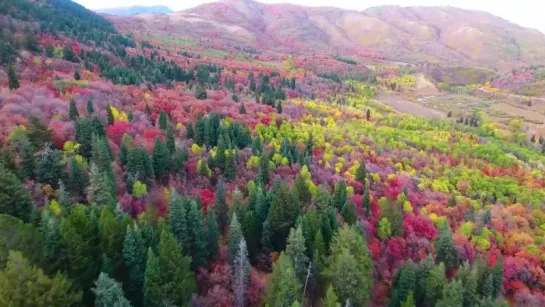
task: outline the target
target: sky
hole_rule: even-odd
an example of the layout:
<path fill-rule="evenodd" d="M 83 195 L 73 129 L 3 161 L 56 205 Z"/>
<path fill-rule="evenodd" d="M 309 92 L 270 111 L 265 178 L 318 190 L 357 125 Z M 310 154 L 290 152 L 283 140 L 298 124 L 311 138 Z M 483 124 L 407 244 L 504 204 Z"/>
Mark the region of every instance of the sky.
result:
<path fill-rule="evenodd" d="M 486 11 L 522 26 L 538 29 L 545 34 L 545 24 L 544 11 L 545 7 L 542 0 L 381 0 L 274 0 L 257 0 L 263 3 L 289 3 L 307 6 L 332 6 L 340 8 L 362 11 L 369 7 L 384 5 L 417 6 L 452 6 L 465 9 Z M 135 5 L 165 5 L 175 11 L 186 9 L 208 2 L 216 2 L 212 0 L 156 0 L 152 2 L 148 0 L 74 0 L 90 9 L 132 6 Z"/>

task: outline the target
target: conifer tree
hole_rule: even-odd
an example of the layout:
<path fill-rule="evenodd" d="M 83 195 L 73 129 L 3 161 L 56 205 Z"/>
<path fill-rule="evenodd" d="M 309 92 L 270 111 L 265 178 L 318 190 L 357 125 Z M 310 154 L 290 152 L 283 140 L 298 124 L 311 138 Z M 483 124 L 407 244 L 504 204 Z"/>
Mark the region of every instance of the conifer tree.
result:
<path fill-rule="evenodd" d="M 302 288 L 298 278 L 296 277 L 292 262 L 289 256 L 282 252 L 278 260 L 273 266 L 273 271 L 268 280 L 267 289 L 266 303 L 268 306 L 287 307 L 292 306 L 293 302 L 300 300 L 302 296 L 301 293 Z"/>
<path fill-rule="evenodd" d="M 95 295 L 95 307 L 130 307 L 132 306 L 129 301 L 125 298 L 123 290 L 121 284 L 114 280 L 104 273 L 100 273 L 99 278 L 95 281 L 95 285 L 93 291 Z"/>
<path fill-rule="evenodd" d="M 443 263 L 440 264 L 431 269 L 425 283 L 424 293 L 425 295 L 425 301 L 427 306 L 434 306 L 442 298 L 444 290 L 448 282 L 445 275 L 445 267 Z"/>
<path fill-rule="evenodd" d="M 79 117 L 79 113 L 76 104 L 75 100 L 71 99 L 70 101 L 69 108 L 69 116 L 70 120 L 74 121 L 78 119 Z"/>
<path fill-rule="evenodd" d="M 446 270 L 448 270 L 459 267 L 459 258 L 458 251 L 455 245 L 452 237 L 452 233 L 449 226 L 445 226 L 440 232 L 439 237 L 435 240 L 436 257 L 438 262 L 443 262 Z"/>
<path fill-rule="evenodd" d="M 231 181 L 235 179 L 237 175 L 236 158 L 234 151 L 233 153 L 228 153 L 226 160 L 224 171 L 224 176 L 226 180 Z"/>
<path fill-rule="evenodd" d="M 74 79 L 77 81 L 81 79 L 81 76 L 79 70 L 76 70 L 74 73 Z"/>
<path fill-rule="evenodd" d="M 175 142 L 174 136 L 172 130 L 169 129 L 167 132 L 166 139 L 166 146 L 168 150 L 170 155 L 172 156 L 175 152 L 176 151 Z"/>
<path fill-rule="evenodd" d="M 399 269 L 394 279 L 392 287 L 393 292 L 390 304 L 391 307 L 396 307 L 401 306 L 403 302 L 405 302 L 409 295 L 413 293 L 415 289 L 416 275 L 415 268 L 412 260 L 410 260 Z"/>
<path fill-rule="evenodd" d="M 161 272 L 159 266 L 159 261 L 152 248 L 148 248 L 146 266 L 144 277 L 144 291 L 145 307 L 157 307 L 162 306 L 162 295 L 163 295 L 161 287 Z"/>
<path fill-rule="evenodd" d="M 153 168 L 155 176 L 160 180 L 164 181 L 168 179 L 169 169 L 169 153 L 167 148 L 165 144 L 158 138 L 156 138 L 155 141 L 152 154 L 153 158 Z"/>
<path fill-rule="evenodd" d="M 345 223 L 350 224 L 355 224 L 357 220 L 357 218 L 356 209 L 354 205 L 351 201 L 347 201 L 344 205 L 341 212 Z"/>
<path fill-rule="evenodd" d="M 208 247 L 207 232 L 204 223 L 202 212 L 195 202 L 191 201 L 189 207 L 187 211 L 187 226 L 190 243 L 190 250 L 186 253 L 192 257 L 192 268 L 196 269 L 207 264 L 208 254 L 207 245 Z"/>
<path fill-rule="evenodd" d="M 168 127 L 169 120 L 168 116 L 164 110 L 161 110 L 159 116 L 159 127 L 162 131 L 166 131 Z"/>
<path fill-rule="evenodd" d="M 239 114 L 245 114 L 247 113 L 244 103 L 241 102 L 239 109 Z"/>
<path fill-rule="evenodd" d="M 106 106 L 107 116 L 107 125 L 109 126 L 114 124 L 115 118 L 114 118 L 112 109 L 110 105 L 108 105 Z"/>
<path fill-rule="evenodd" d="M 56 150 L 51 150 L 47 148 L 42 151 L 41 156 L 38 162 L 37 167 L 36 173 L 38 182 L 44 184 L 48 184 L 54 188 L 58 188 L 58 184 L 59 180 L 63 179 L 64 175 L 64 166 L 62 162 L 62 155 L 60 151 Z"/>
<path fill-rule="evenodd" d="M 14 68 L 13 64 L 10 64 L 8 67 L 8 85 L 10 90 L 18 89 L 20 86 L 19 81 Z"/>
<path fill-rule="evenodd" d="M 31 116 L 28 123 L 27 128 L 27 134 L 29 140 L 36 149 L 42 149 L 47 144 L 52 142 L 53 132 L 44 125 L 38 117 Z"/>
<path fill-rule="evenodd" d="M 194 128 L 193 126 L 193 122 L 190 120 L 189 120 L 186 125 L 186 135 L 187 139 L 193 139 L 193 138 L 195 134 Z"/>
<path fill-rule="evenodd" d="M 107 175 L 100 172 L 96 164 L 92 163 L 90 168 L 89 179 L 89 186 L 87 192 L 88 203 L 101 206 L 108 206 L 114 209 L 116 204 L 116 200 L 112 196 L 112 189 L 111 182 L 107 176 Z"/>
<path fill-rule="evenodd" d="M 343 207 L 347 200 L 346 181 L 342 180 L 336 184 L 335 187 L 333 197 L 333 203 L 336 208 L 340 211 L 341 211 Z"/>
<path fill-rule="evenodd" d="M 8 214 L 18 218 L 24 221 L 28 221 L 30 219 L 32 208 L 32 204 L 30 195 L 28 191 L 21 181 L 13 173 L 1 166 L 0 167 L 0 214 Z"/>
<path fill-rule="evenodd" d="M 206 143 L 206 119 L 200 116 L 197 120 L 195 127 L 195 131 L 193 139 L 197 145 L 202 146 Z"/>
<path fill-rule="evenodd" d="M 265 151 L 263 151 L 259 159 L 259 171 L 257 179 L 261 184 L 265 186 L 269 183 L 269 154 Z"/>
<path fill-rule="evenodd" d="M 208 242 L 209 262 L 212 262 L 216 258 L 219 253 L 219 242 L 220 234 L 219 232 L 215 214 L 213 210 L 208 210 L 206 218 L 207 228 Z"/>
<path fill-rule="evenodd" d="M 366 173 L 366 169 L 365 162 L 363 159 L 359 164 L 359 165 L 356 171 L 356 178 L 355 176 L 356 181 L 362 184 L 362 186 L 365 186 L 366 184 L 365 180 L 367 175 Z"/>
<path fill-rule="evenodd" d="M 228 209 L 226 201 L 226 197 L 223 182 L 220 180 L 217 186 L 215 199 L 214 204 L 214 208 L 217 220 L 218 227 L 220 234 L 224 232 L 227 225 L 228 217 Z"/>
<path fill-rule="evenodd" d="M 460 280 L 454 280 L 445 287 L 443 295 L 441 299 L 437 302 L 436 307 L 463 307 L 464 298 L 463 297 L 463 286 Z"/>
<path fill-rule="evenodd" d="M 179 243 L 183 245 L 183 248 L 188 252 L 190 247 L 189 242 L 189 237 L 187 225 L 187 216 L 186 207 L 184 206 L 184 202 L 178 193 L 172 189 L 169 204 L 169 211 L 168 216 L 169 224 L 169 228 L 173 235 L 177 238 Z"/>
<path fill-rule="evenodd" d="M 123 244 L 123 259 L 129 272 L 128 277 L 129 275 L 127 287 L 128 298 L 130 299 L 134 306 L 142 306 L 143 296 L 144 273 L 146 269 L 147 248 L 140 228 L 135 223 L 133 226 L 127 225 L 126 234 Z"/>
<path fill-rule="evenodd" d="M 195 98 L 202 100 L 207 99 L 207 93 L 205 87 L 200 83 L 199 83 L 196 88 L 195 91 Z"/>
<path fill-rule="evenodd" d="M 306 254 L 305 239 L 303 236 L 301 225 L 296 228 L 291 228 L 288 239 L 286 249 L 286 253 L 291 259 L 294 266 L 295 273 L 301 282 L 304 282 L 306 275 L 308 267 L 309 260 Z"/>
<path fill-rule="evenodd" d="M 86 185 L 86 172 L 83 166 L 74 159 L 71 159 L 69 166 L 69 174 L 70 180 L 68 181 L 69 187 L 74 196 L 76 200 L 81 201 L 83 197 Z"/>
<path fill-rule="evenodd" d="M 231 222 L 229 226 L 228 239 L 228 253 L 230 262 L 233 263 L 236 257 L 237 252 L 239 248 L 240 241 L 244 238 L 241 225 L 239 221 L 236 213 L 234 213 L 232 217 Z"/>
<path fill-rule="evenodd" d="M 251 266 L 248 257 L 248 253 L 246 245 L 246 241 L 242 238 L 239 243 L 237 252 L 234 260 L 233 267 L 233 285 L 234 301 L 234 306 L 241 307 L 245 306 L 246 297 L 246 293 L 249 287 L 250 275 Z"/>
<path fill-rule="evenodd" d="M 117 273 L 122 264 L 122 250 L 125 233 L 125 224 L 116 220 L 113 210 L 108 207 L 103 207 L 100 213 L 100 217 L 98 223 L 98 235 L 100 243 L 100 249 L 110 261 L 114 273 Z"/>
<path fill-rule="evenodd" d="M 274 250 L 284 250 L 286 243 L 286 239 L 289 233 L 289 230 L 295 223 L 300 211 L 299 205 L 295 195 L 289 189 L 286 184 L 282 183 L 276 192 L 269 209 L 268 218 L 270 229 L 272 230 L 271 234 L 272 236 L 271 241 L 274 245 Z"/>
<path fill-rule="evenodd" d="M 92 99 L 88 99 L 86 105 L 87 116 L 88 115 L 92 115 L 94 112 L 94 104 Z"/>
<path fill-rule="evenodd" d="M 37 159 L 34 153 L 34 148 L 32 144 L 28 141 L 24 141 L 21 148 L 21 174 L 26 178 L 35 179 L 35 172 L 37 163 Z"/>

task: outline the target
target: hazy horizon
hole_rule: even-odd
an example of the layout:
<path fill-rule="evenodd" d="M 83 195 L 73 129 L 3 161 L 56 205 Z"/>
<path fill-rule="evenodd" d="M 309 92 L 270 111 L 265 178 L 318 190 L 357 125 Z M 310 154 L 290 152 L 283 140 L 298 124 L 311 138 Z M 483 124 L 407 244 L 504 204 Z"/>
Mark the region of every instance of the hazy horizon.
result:
<path fill-rule="evenodd" d="M 389 0 L 385 1 L 375 0 L 360 1 L 344 0 L 258 0 L 258 2 L 271 4 L 274 3 L 288 3 L 313 7 L 328 6 L 346 9 L 362 11 L 370 7 L 385 5 L 416 6 L 450 6 L 464 9 L 485 11 L 505 19 L 522 26 L 536 29 L 545 34 L 545 18 L 543 18 L 542 7 L 538 1 L 526 0 L 516 1 L 506 1 L 503 3 L 499 1 L 483 0 L 476 1 L 474 0 Z M 128 7 L 137 5 L 142 6 L 154 6 L 161 5 L 169 7 L 172 11 L 177 11 L 186 9 L 206 3 L 219 2 L 211 0 L 177 1 L 173 0 L 161 0 L 151 4 L 146 0 L 117 0 L 113 6 L 112 1 L 100 0 L 73 0 L 92 10 L 110 8 Z"/>

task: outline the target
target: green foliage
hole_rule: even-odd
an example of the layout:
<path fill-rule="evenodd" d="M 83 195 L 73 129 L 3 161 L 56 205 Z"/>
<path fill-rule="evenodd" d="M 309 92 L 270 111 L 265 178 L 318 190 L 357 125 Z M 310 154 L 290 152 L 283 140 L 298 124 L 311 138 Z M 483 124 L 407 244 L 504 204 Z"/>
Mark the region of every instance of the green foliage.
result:
<path fill-rule="evenodd" d="M 126 228 L 126 224 L 117 220 L 111 208 L 107 207 L 103 207 L 100 213 L 100 217 L 98 223 L 98 235 L 100 243 L 100 249 L 105 256 L 109 259 L 113 272 L 118 273 L 122 265 L 123 258 L 122 251 L 123 243 L 125 236 Z"/>
<path fill-rule="evenodd" d="M 342 305 L 341 304 L 337 302 L 339 301 L 337 296 L 334 291 L 333 287 L 330 284 L 327 289 L 325 298 L 322 301 L 322 306 L 325 307 L 339 307 Z"/>
<path fill-rule="evenodd" d="M 217 186 L 215 199 L 214 202 L 214 210 L 216 215 L 218 227 L 220 234 L 224 232 L 226 228 L 228 219 L 228 209 L 226 201 L 226 198 L 223 181 L 222 183 L 221 179 Z"/>
<path fill-rule="evenodd" d="M 161 139 L 156 138 L 154 144 L 152 156 L 153 162 L 153 168 L 155 176 L 160 180 L 164 180 L 168 179 L 170 161 L 169 160 L 169 151 L 165 143 L 160 140 Z"/>
<path fill-rule="evenodd" d="M 229 226 L 228 239 L 228 252 L 229 258 L 231 263 L 233 263 L 236 257 L 237 251 L 238 253 L 239 245 L 240 241 L 244 238 L 241 225 L 239 221 L 236 213 L 234 213 L 232 217 L 231 222 Z"/>
<path fill-rule="evenodd" d="M 52 277 L 47 276 L 41 269 L 33 265 L 25 258 L 21 252 L 15 251 L 10 251 L 6 268 L 0 271 L 0 305 L 5 306 L 26 306 L 30 307 L 53 306 L 72 306 L 81 303 L 82 296 L 80 292 L 73 291 L 71 282 L 64 277 L 61 272 Z"/>
<path fill-rule="evenodd" d="M 205 87 L 200 83 L 199 83 L 196 88 L 195 91 L 195 98 L 202 100 L 207 99 L 207 93 Z"/>
<path fill-rule="evenodd" d="M 16 74 L 14 66 L 11 63 L 8 67 L 8 86 L 10 90 L 18 89 L 20 86 L 18 78 Z"/>
<path fill-rule="evenodd" d="M 282 252 L 278 260 L 273 266 L 273 271 L 269 278 L 267 288 L 266 304 L 269 306 L 288 307 L 292 306 L 293 302 L 301 300 L 301 285 L 295 273 L 292 262 L 289 256 Z"/>
<path fill-rule="evenodd" d="M 23 256 L 33 263 L 40 263 L 40 262 L 44 247 L 44 235 L 31 224 L 27 224 L 12 215 L 0 214 L 0 232 L 3 234 L 0 238 L 0 268 L 4 268 L 8 259 L 10 249 L 21 252 Z"/>
<path fill-rule="evenodd" d="M 208 247 L 207 248 L 209 256 L 209 262 L 211 262 L 216 258 L 219 253 L 219 243 L 220 235 L 215 214 L 213 210 L 208 210 L 206 218 Z"/>
<path fill-rule="evenodd" d="M 64 169 L 64 165 L 62 159 L 62 153 L 57 150 L 50 150 L 49 148 L 45 148 L 42 152 L 39 161 L 38 161 L 36 173 L 38 182 L 43 184 L 47 184 L 54 188 L 58 188 L 58 182 L 65 177 Z"/>
<path fill-rule="evenodd" d="M 427 278 L 426 278 L 424 291 L 425 301 L 427 306 L 434 306 L 443 296 L 443 292 L 448 282 L 446 278 L 445 271 L 445 267 L 443 263 L 441 263 L 430 270 Z"/>
<path fill-rule="evenodd" d="M 301 282 L 304 282 L 307 272 L 309 260 L 306 254 L 305 239 L 303 236 L 301 225 L 296 228 L 291 228 L 288 239 L 286 249 L 286 253 L 291 259 L 294 266 L 295 273 Z"/>
<path fill-rule="evenodd" d="M 32 145 L 37 149 L 42 149 L 46 143 L 52 143 L 52 138 L 53 132 L 44 125 L 39 118 L 35 117 L 30 117 L 27 126 L 27 130 L 28 138 Z"/>
<path fill-rule="evenodd" d="M 142 230 L 135 223 L 132 227 L 127 224 L 126 235 L 123 244 L 123 258 L 128 270 L 128 276 L 127 291 L 128 297 L 134 306 L 142 306 L 143 296 L 142 298 L 144 279 L 144 273 L 146 269 L 147 249 L 146 243 L 145 243 Z"/>
<path fill-rule="evenodd" d="M 208 254 L 207 245 L 208 247 L 207 229 L 203 217 L 202 212 L 194 201 L 189 201 L 188 206 L 186 206 L 187 212 L 187 226 L 190 248 L 187 252 L 192 258 L 192 268 L 196 269 L 207 264 Z"/>
<path fill-rule="evenodd" d="M 92 289 L 96 296 L 95 301 L 95 307 L 131 307 L 130 302 L 125 298 L 121 284 L 117 282 L 106 274 L 105 273 L 101 273 L 98 278 L 95 282 L 95 287 Z"/>
<path fill-rule="evenodd" d="M 414 299 L 412 296 L 416 288 L 416 274 L 415 267 L 411 259 L 406 264 L 399 269 L 394 279 L 393 286 L 393 292 L 390 303 L 390 306 L 394 307 L 401 306 L 410 298 L 413 302 L 414 306 Z"/>
<path fill-rule="evenodd" d="M 14 174 L 0 166 L 0 214 L 8 214 L 18 218 L 24 221 L 29 221 L 32 210 L 32 204 L 30 194 L 23 184 Z"/>
<path fill-rule="evenodd" d="M 448 270 L 458 267 L 460 263 L 459 258 L 458 251 L 455 245 L 453 240 L 451 231 L 448 226 L 440 231 L 439 237 L 435 240 L 435 246 L 437 257 L 437 261 L 444 263 L 445 268 Z"/>
<path fill-rule="evenodd" d="M 294 192 L 289 189 L 285 183 L 282 183 L 276 192 L 274 192 L 267 219 L 271 232 L 271 242 L 273 242 L 273 249 L 279 251 L 284 249 L 286 245 L 286 239 L 289 233 L 290 228 L 295 224 L 296 220 L 300 213 L 300 206 Z"/>
<path fill-rule="evenodd" d="M 70 120 L 74 121 L 78 119 L 79 117 L 79 112 L 77 108 L 75 100 L 72 99 L 70 102 L 69 107 L 69 116 Z"/>

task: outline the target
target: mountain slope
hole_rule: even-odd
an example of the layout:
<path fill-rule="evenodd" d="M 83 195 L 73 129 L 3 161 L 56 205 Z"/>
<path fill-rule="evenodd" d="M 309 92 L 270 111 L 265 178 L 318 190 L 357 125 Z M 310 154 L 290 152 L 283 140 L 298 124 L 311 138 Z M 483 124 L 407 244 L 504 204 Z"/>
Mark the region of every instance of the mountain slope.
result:
<path fill-rule="evenodd" d="M 111 20 L 126 27 L 135 23 L 154 32 L 163 30 L 204 40 L 227 44 L 243 44 L 283 52 L 306 53 L 337 53 L 351 55 L 375 53 L 388 59 L 415 63 L 430 62 L 486 66 L 497 70 L 507 69 L 518 65 L 537 64 L 545 62 L 545 35 L 536 30 L 527 29 L 485 12 L 468 11 L 451 7 L 409 7 L 387 6 L 370 8 L 362 12 L 344 10 L 335 8 L 314 8 L 285 4 L 264 4 L 249 0 L 229 0 L 203 5 L 184 11 L 162 16 L 137 16 Z"/>
<path fill-rule="evenodd" d="M 114 15 L 125 16 L 144 14 L 156 14 L 171 13 L 173 12 L 170 8 L 160 5 L 155 6 L 132 6 L 128 7 L 108 8 L 94 10 L 99 13 Z"/>

